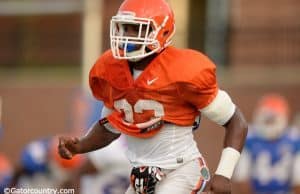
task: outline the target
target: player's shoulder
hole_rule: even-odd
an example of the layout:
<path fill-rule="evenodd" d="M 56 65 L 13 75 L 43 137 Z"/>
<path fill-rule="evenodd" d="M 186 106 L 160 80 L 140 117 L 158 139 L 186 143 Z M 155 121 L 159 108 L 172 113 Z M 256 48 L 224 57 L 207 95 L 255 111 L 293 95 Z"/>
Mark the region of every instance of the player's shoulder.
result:
<path fill-rule="evenodd" d="M 196 70 L 198 69 L 215 68 L 215 64 L 210 60 L 208 56 L 207 56 L 203 53 L 199 51 L 191 49 L 183 49 L 169 46 L 171 47 L 166 47 L 166 51 L 163 55 L 171 65 L 179 66 L 183 66 L 186 68 L 192 68 Z"/>
<path fill-rule="evenodd" d="M 168 73 L 168 77 L 172 80 L 186 82 L 197 83 L 196 85 L 203 83 L 207 83 L 211 80 L 214 80 L 215 83 L 215 77 L 216 67 L 214 63 L 206 56 L 200 52 L 195 50 L 189 49 L 180 49 L 173 47 L 167 47 L 159 57 L 159 62 L 162 68 Z"/>

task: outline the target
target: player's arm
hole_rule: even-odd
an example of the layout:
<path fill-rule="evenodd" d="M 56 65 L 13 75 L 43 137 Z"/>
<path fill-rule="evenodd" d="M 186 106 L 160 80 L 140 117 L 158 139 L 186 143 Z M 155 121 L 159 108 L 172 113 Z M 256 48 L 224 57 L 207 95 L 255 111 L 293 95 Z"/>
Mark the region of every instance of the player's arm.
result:
<path fill-rule="evenodd" d="M 233 148 L 238 151 L 241 152 L 243 148 L 247 134 L 247 130 L 248 130 L 247 124 L 242 113 L 238 107 L 236 107 L 233 115 L 231 118 L 224 126 L 226 129 L 224 143 L 224 148 L 229 147 Z"/>
<path fill-rule="evenodd" d="M 246 139 L 248 128 L 247 123 L 242 113 L 238 107 L 233 103 L 230 96 L 224 91 L 219 89 L 216 96 L 212 102 L 207 106 L 200 110 L 202 114 L 212 121 L 220 125 L 225 127 L 226 131 L 225 130 L 224 147 L 225 148 L 229 147 L 232 148 L 240 153 L 242 150 Z"/>
<path fill-rule="evenodd" d="M 226 131 L 225 130 L 224 146 L 219 164 L 215 173 L 215 175 L 212 179 L 210 184 L 214 187 L 212 190 L 217 191 L 231 190 L 231 184 L 230 180 L 232 176 L 235 167 L 239 159 L 247 134 L 248 129 L 247 124 L 243 115 L 239 109 L 232 101 L 229 95 L 225 91 L 219 90 L 215 98 L 209 105 L 204 108 L 200 110 L 202 114 L 214 122 L 225 127 Z"/>
<path fill-rule="evenodd" d="M 76 154 L 80 154 L 90 152 L 104 147 L 111 143 L 114 140 L 120 136 L 120 134 L 116 133 L 114 133 L 108 129 L 107 128 L 107 122 L 103 119 L 98 122 L 96 122 L 84 137 L 79 138 L 73 137 L 74 138 L 66 137 L 59 137 L 59 143 L 58 147 L 59 153 L 62 157 L 66 159 L 70 159 Z"/>

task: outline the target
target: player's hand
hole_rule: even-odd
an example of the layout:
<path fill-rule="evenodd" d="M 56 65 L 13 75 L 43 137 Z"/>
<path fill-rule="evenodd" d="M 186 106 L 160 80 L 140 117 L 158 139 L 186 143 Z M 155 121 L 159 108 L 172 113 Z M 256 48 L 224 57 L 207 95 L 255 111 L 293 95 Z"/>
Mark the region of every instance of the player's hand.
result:
<path fill-rule="evenodd" d="M 59 141 L 58 150 L 60 156 L 65 159 L 70 159 L 75 155 L 79 153 L 80 153 L 80 148 L 79 139 L 75 137 L 59 137 Z"/>
<path fill-rule="evenodd" d="M 205 192 L 217 194 L 231 194 L 231 183 L 230 179 L 227 178 L 223 176 L 219 175 L 214 175 L 210 180 L 207 185 L 204 191 Z"/>

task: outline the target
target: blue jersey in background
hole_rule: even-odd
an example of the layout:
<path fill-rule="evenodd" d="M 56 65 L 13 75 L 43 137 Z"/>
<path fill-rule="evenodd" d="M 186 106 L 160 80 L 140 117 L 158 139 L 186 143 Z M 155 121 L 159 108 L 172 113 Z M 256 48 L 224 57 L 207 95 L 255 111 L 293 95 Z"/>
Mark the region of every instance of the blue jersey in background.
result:
<path fill-rule="evenodd" d="M 244 149 L 248 152 L 251 159 L 251 181 L 252 187 L 256 193 L 265 193 L 269 194 L 282 193 L 287 193 L 291 191 L 292 172 L 294 163 L 294 159 L 296 154 L 300 154 L 300 142 L 298 134 L 293 133 L 291 130 L 286 130 L 288 131 L 279 138 L 275 140 L 267 140 L 262 138 L 254 133 L 249 135 Z"/>

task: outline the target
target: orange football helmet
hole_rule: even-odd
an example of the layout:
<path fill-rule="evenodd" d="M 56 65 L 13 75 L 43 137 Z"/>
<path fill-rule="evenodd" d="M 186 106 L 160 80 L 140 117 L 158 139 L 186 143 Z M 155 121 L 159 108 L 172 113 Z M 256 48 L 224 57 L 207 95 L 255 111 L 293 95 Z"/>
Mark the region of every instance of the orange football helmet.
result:
<path fill-rule="evenodd" d="M 269 139 L 275 139 L 281 136 L 286 129 L 288 125 L 289 110 L 289 106 L 287 101 L 284 97 L 277 94 L 267 94 L 261 98 L 254 113 L 254 125 L 256 126 L 258 134 L 259 134 L 263 137 Z"/>
<path fill-rule="evenodd" d="M 175 31 L 175 23 L 173 11 L 167 3 L 163 0 L 125 0 L 119 8 L 117 15 L 113 16 L 111 20 L 110 31 L 111 47 L 114 57 L 118 59 L 126 59 L 134 61 L 137 61 L 154 53 L 158 53 L 159 52 L 170 44 Z M 136 36 L 126 35 L 124 27 L 127 25 L 135 25 L 137 30 Z"/>

